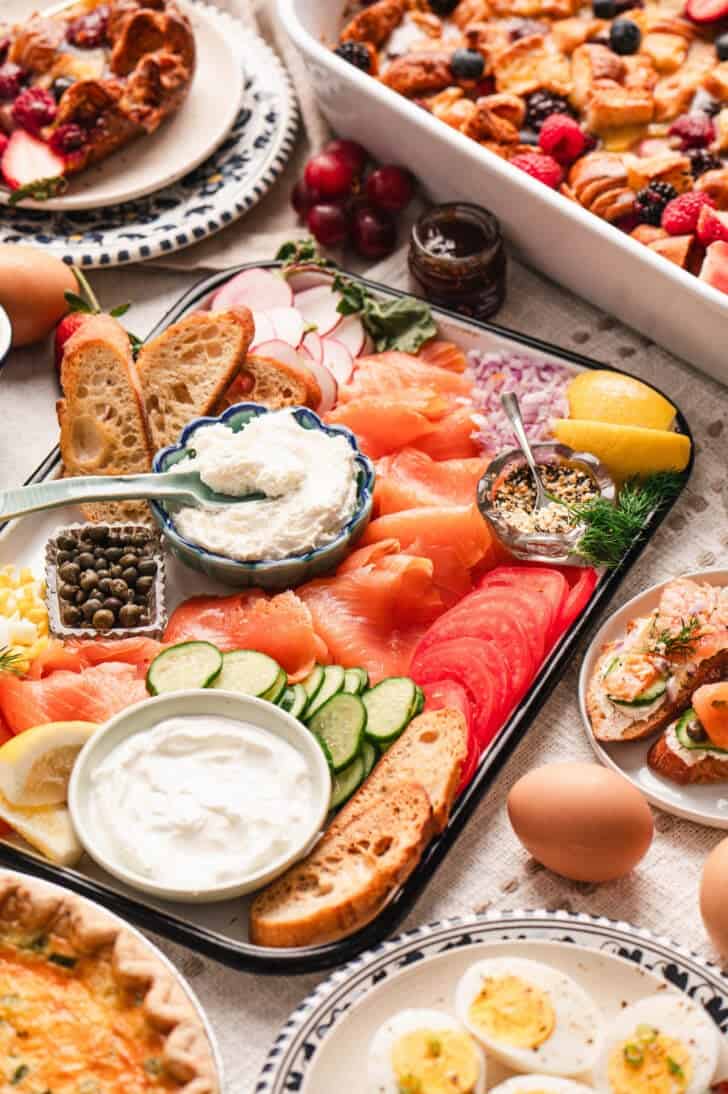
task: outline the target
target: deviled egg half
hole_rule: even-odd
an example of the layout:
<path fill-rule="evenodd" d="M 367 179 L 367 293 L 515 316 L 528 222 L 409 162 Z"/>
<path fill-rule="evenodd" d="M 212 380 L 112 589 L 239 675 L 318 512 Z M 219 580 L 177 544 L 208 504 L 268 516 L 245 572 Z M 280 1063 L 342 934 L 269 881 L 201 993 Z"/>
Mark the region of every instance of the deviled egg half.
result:
<path fill-rule="evenodd" d="M 685 995 L 665 991 L 626 1007 L 608 1029 L 603 1050 L 594 1073 L 594 1087 L 603 1094 L 707 1094 L 717 1069 L 720 1049 L 720 1033 L 706 1012 Z"/>
<path fill-rule="evenodd" d="M 406 1009 L 395 1014 L 382 1024 L 373 1037 L 368 1050 L 368 1094 L 485 1094 L 486 1064 L 482 1051 L 467 1031 L 451 1015 L 432 1009 Z"/>
<path fill-rule="evenodd" d="M 456 988 L 455 1007 L 458 1018 L 488 1052 L 516 1071 L 561 1076 L 580 1076 L 592 1068 L 601 1050 L 603 1019 L 593 1000 L 577 983 L 564 973 L 535 961 L 513 957 L 484 959 L 471 966 L 461 978 Z"/>
<path fill-rule="evenodd" d="M 491 1089 L 490 1094 L 594 1094 L 593 1088 L 569 1079 L 545 1075 L 524 1075 L 509 1079 Z"/>

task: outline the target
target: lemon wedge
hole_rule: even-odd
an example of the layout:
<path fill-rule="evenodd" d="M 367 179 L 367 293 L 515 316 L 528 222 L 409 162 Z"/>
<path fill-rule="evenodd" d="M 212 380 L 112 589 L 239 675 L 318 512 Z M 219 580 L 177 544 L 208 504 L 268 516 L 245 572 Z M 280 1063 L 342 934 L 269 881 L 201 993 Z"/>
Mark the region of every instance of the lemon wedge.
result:
<path fill-rule="evenodd" d="M 66 802 L 68 784 L 75 759 L 83 746 L 97 728 L 96 724 L 84 722 L 60 722 L 40 725 L 15 736 L 0 747 L 0 792 L 10 805 L 24 808 L 60 805 Z"/>
<path fill-rule="evenodd" d="M 647 385 L 632 377 L 608 370 L 586 370 L 575 377 L 568 385 L 567 394 L 571 418 L 589 420 L 668 431 L 676 416 L 676 408 L 666 399 Z"/>
<path fill-rule="evenodd" d="M 687 436 L 669 431 L 587 420 L 559 419 L 553 423 L 554 433 L 558 441 L 580 451 L 590 452 L 602 461 L 610 472 L 619 480 L 624 480 L 636 475 L 645 476 L 662 471 L 684 471 L 690 459 L 691 443 Z"/>
<path fill-rule="evenodd" d="M 59 865 L 72 866 L 82 858 L 83 850 L 74 830 L 69 811 L 65 805 L 60 805 L 23 809 L 11 804 L 0 794 L 0 818 L 12 827 L 17 834 L 49 860 Z"/>

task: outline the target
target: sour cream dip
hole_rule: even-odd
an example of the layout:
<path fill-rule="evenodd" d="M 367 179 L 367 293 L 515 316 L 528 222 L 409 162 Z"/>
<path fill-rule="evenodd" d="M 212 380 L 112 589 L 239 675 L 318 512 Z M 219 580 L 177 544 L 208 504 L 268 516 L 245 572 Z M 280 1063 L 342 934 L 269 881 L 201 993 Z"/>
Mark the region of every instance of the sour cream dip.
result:
<path fill-rule="evenodd" d="M 260 415 L 237 433 L 221 423 L 196 430 L 193 441 L 195 455 L 184 467 L 198 470 L 202 482 L 216 492 L 237 497 L 263 492 L 265 499 L 234 504 L 225 509 L 183 508 L 173 517 L 176 528 L 185 539 L 212 552 L 239 561 L 281 560 L 324 546 L 335 540 L 353 515 L 357 498 L 357 466 L 354 452 L 345 437 L 329 435 L 321 430 L 303 428 L 288 409 Z"/>
<path fill-rule="evenodd" d="M 283 861 L 300 842 L 300 832 L 313 824 L 318 808 L 313 777 L 303 755 L 289 742 L 248 723 L 216 715 L 188 715 L 162 720 L 153 728 L 130 737 L 114 748 L 90 776 L 88 815 L 98 847 L 106 859 L 155 884 L 179 890 L 204 891 L 235 883 Z"/>

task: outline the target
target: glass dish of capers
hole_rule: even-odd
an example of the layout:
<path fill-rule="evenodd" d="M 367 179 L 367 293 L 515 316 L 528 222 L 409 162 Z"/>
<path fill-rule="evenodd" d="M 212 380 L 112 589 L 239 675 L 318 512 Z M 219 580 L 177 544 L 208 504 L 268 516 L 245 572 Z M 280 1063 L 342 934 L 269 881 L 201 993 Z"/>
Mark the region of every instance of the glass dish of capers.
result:
<path fill-rule="evenodd" d="M 86 638 L 90 637 L 121 638 L 141 636 L 159 638 L 166 627 L 165 576 L 164 558 L 159 538 L 153 530 L 143 525 L 125 525 L 83 524 L 62 528 L 48 543 L 46 549 L 46 596 L 51 632 L 60 637 Z"/>

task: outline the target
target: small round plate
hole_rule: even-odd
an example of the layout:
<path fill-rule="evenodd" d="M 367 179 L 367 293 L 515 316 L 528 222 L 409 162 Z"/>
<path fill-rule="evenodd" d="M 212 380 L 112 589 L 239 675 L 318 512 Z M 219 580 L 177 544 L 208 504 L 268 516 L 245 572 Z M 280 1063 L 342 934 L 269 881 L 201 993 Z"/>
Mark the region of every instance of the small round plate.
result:
<path fill-rule="evenodd" d="M 444 921 L 412 931 L 371 950 L 333 974 L 304 1000 L 278 1034 L 255 1088 L 256 1094 L 281 1094 L 293 1090 L 306 1094 L 344 1089 L 349 1094 L 368 1094 L 365 1060 L 366 1048 L 379 1025 L 396 1011 L 414 1006 L 452 1011 L 455 982 L 473 962 L 484 957 L 516 955 L 542 961 L 571 976 L 594 997 L 607 1022 L 626 1005 L 667 987 L 684 992 L 703 1006 L 722 1030 L 728 1029 L 728 985 L 717 969 L 667 941 L 624 923 L 561 912 L 503 912 Z M 493 1086 L 509 1073 L 489 1061 L 489 1086 Z M 719 1077 L 728 1078 L 728 1044 L 726 1040 L 719 1065 Z"/>
<path fill-rule="evenodd" d="M 195 36 L 197 63 L 193 84 L 182 107 L 152 135 L 135 140 L 101 163 L 72 178 L 68 192 L 63 196 L 43 202 L 27 201 L 21 203 L 19 208 L 67 212 L 108 207 L 150 194 L 174 183 L 207 159 L 222 142 L 235 122 L 244 94 L 244 73 L 226 30 L 226 23 L 204 6 L 183 2 L 180 6 L 190 18 Z M 10 192 L 0 187 L 0 203 L 7 204 Z M 35 9 L 35 4 L 25 4 L 29 13 Z"/>
<path fill-rule="evenodd" d="M 579 706 L 586 735 L 598 759 L 604 764 L 629 779 L 652 804 L 668 813 L 711 827 L 728 829 L 728 782 L 705 785 L 682 786 L 656 774 L 647 765 L 647 754 L 657 735 L 646 739 L 622 743 L 606 744 L 594 738 L 586 706 L 587 691 L 596 664 L 604 645 L 624 635 L 628 623 L 632 620 L 649 614 L 656 608 L 665 587 L 671 581 L 665 581 L 650 588 L 630 600 L 606 620 L 594 637 L 584 656 L 579 677 Z M 680 577 L 721 586 L 728 585 L 728 570 L 712 569 L 681 574 Z"/>

